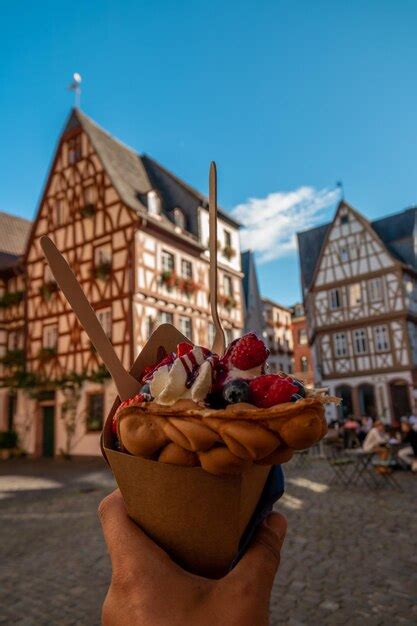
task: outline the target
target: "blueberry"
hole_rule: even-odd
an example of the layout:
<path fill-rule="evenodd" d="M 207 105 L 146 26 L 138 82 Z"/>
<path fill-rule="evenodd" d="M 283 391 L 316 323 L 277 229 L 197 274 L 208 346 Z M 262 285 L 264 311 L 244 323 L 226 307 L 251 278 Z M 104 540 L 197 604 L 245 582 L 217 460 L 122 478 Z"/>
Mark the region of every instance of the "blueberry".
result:
<path fill-rule="evenodd" d="M 150 385 L 147 383 L 145 383 L 141 388 L 139 393 L 146 394 L 150 395 Z"/>
<path fill-rule="evenodd" d="M 293 384 L 298 387 L 298 389 L 297 394 L 301 396 L 301 397 L 305 397 L 306 394 L 304 384 L 300 381 L 297 379 L 292 379 Z"/>
<path fill-rule="evenodd" d="M 245 402 L 249 402 L 249 386 L 246 381 L 241 379 L 237 379 L 227 383 L 223 388 L 223 397 L 226 402 L 230 404 Z"/>
<path fill-rule="evenodd" d="M 303 398 L 303 396 L 298 393 L 294 393 L 291 397 L 290 401 L 293 402 L 295 402 Z"/>

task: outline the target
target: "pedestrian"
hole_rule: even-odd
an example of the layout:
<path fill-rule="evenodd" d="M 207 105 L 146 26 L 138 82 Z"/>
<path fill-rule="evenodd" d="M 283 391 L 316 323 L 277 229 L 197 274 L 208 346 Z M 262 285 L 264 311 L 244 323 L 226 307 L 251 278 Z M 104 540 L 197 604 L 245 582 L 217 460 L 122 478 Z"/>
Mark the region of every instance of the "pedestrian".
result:
<path fill-rule="evenodd" d="M 358 438 L 359 424 L 358 420 L 352 415 L 349 415 L 343 426 L 344 449 L 349 449 L 361 446 Z"/>
<path fill-rule="evenodd" d="M 409 421 L 401 421 L 402 442 L 402 446 L 398 453 L 398 460 L 406 467 L 411 467 L 412 471 L 417 472 L 417 431 L 415 431 Z"/>
<path fill-rule="evenodd" d="M 383 449 L 387 442 L 388 438 L 385 432 L 385 426 L 381 419 L 377 419 L 368 434 L 367 434 L 363 443 L 363 450 L 366 452 L 377 452 Z"/>

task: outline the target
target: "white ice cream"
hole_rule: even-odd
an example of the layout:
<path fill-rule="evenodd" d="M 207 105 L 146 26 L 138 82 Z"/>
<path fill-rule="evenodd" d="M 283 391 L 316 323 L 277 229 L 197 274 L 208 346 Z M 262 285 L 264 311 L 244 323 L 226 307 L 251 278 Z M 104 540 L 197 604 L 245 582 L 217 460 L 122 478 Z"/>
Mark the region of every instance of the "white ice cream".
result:
<path fill-rule="evenodd" d="M 154 398 L 155 402 L 165 405 L 173 405 L 177 400 L 184 399 L 190 399 L 196 402 L 203 401 L 210 390 L 212 383 L 212 366 L 210 361 L 204 355 L 200 347 L 194 347 L 192 351 L 186 355 L 176 358 L 172 366 L 165 365 L 157 369 L 154 373 L 152 378 L 149 382 L 151 394 Z M 195 370 L 197 367 L 197 373 L 191 386 L 187 388 L 187 384 L 189 377 L 189 372 Z"/>

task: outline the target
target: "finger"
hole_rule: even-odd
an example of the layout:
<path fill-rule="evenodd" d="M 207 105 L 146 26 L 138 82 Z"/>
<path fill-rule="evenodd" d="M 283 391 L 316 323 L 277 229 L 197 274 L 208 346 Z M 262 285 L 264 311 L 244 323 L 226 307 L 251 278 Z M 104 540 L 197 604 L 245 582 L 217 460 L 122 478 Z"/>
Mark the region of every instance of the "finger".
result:
<path fill-rule="evenodd" d="M 98 513 L 111 560 L 113 570 L 118 569 L 131 569 L 134 565 L 136 573 L 139 569 L 147 568 L 158 559 L 168 559 L 168 555 L 151 540 L 129 517 L 121 494 L 119 490 L 116 490 L 102 500 L 99 506 Z"/>
<path fill-rule="evenodd" d="M 285 517 L 278 513 L 271 513 L 263 523 L 256 534 L 246 553 L 231 573 L 234 576 L 255 581 L 257 585 L 269 589 L 271 588 L 280 562 L 280 552 L 285 538 L 287 527 L 287 522 Z"/>

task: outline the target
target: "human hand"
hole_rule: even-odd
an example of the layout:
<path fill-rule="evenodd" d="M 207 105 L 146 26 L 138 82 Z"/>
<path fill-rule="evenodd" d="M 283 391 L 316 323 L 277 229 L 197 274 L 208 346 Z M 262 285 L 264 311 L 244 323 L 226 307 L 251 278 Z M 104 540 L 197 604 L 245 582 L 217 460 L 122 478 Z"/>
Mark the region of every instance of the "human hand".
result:
<path fill-rule="evenodd" d="M 280 552 L 285 536 L 287 524 L 286 519 L 278 513 L 271 513 L 261 526 L 246 553 L 233 570 L 222 579 L 216 580 L 207 579 L 187 572 L 180 567 L 129 518 L 120 491 L 116 490 L 104 499 L 99 506 L 99 515 L 112 564 L 112 574 L 111 583 L 102 608 L 102 622 L 104 626 L 212 626 L 220 624 L 227 626 L 264 626 L 268 625 L 269 602 L 272 586 L 280 561 Z"/>

